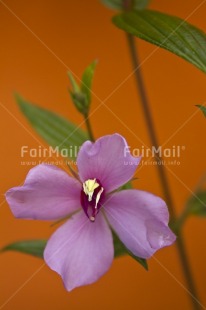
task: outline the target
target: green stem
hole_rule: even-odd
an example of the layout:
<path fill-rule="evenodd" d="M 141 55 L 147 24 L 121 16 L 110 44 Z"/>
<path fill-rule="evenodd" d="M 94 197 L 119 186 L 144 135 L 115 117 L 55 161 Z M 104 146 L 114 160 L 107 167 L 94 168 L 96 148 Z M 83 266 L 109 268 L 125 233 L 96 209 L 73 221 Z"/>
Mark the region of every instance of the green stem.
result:
<path fill-rule="evenodd" d="M 145 88 L 144 83 L 141 72 L 139 59 L 135 42 L 134 38 L 131 34 L 126 34 L 132 62 L 134 69 L 134 73 L 136 80 L 136 84 L 139 94 L 143 111 L 151 141 L 152 145 L 157 149 L 159 145 L 153 121 Z M 179 232 L 176 243 L 183 271 L 187 285 L 188 289 L 190 293 L 191 300 L 194 310 L 199 310 L 201 309 L 197 292 L 194 282 L 191 270 L 187 256 L 183 238 L 181 230 Z M 173 222 L 177 220 L 175 212 L 174 204 L 166 172 L 164 166 L 158 163 L 158 172 L 164 196 L 167 203 L 170 214 L 171 220 Z M 159 162 L 161 158 L 157 157 L 157 162 Z"/>
<path fill-rule="evenodd" d="M 174 228 L 177 233 L 183 227 L 184 223 L 190 214 L 190 202 L 191 198 L 189 198 L 185 205 L 185 207 L 180 215 L 176 220 L 174 224 Z M 196 187 L 193 191 L 193 192 L 196 196 L 201 189 L 203 184 L 205 184 L 206 178 L 206 173 L 204 173 L 200 179 Z"/>
<path fill-rule="evenodd" d="M 91 126 L 90 120 L 89 119 L 89 115 L 87 114 L 85 114 L 84 117 L 87 130 L 89 137 L 92 142 L 96 141 L 95 140 Z"/>

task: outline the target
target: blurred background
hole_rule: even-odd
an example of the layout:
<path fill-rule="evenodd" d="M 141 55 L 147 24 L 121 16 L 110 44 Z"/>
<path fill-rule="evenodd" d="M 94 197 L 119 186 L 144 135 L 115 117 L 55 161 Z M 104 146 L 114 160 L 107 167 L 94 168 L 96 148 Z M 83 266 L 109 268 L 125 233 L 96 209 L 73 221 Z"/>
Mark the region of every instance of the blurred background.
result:
<path fill-rule="evenodd" d="M 0 247 L 17 240 L 35 238 L 48 238 L 55 229 L 50 227 L 50 223 L 18 220 L 14 219 L 4 198 L 5 191 L 22 183 L 30 167 L 21 164 L 21 147 L 25 145 L 34 148 L 46 143 L 35 133 L 17 107 L 13 96 L 14 90 L 29 100 L 64 116 L 77 124 L 82 123 L 82 118 L 72 105 L 68 92 L 69 82 L 66 71 L 71 70 L 80 77 L 85 67 L 95 59 L 99 60 L 92 89 L 96 95 L 93 99 L 91 121 L 96 137 L 116 132 L 123 134 L 132 148 L 142 147 L 141 140 L 149 147 L 150 144 L 137 93 L 133 76 L 129 78 L 119 87 L 132 71 L 128 50 L 124 33 L 113 26 L 110 20 L 115 13 L 106 8 L 97 0 L 83 1 L 54 0 L 18 1 L 6 0 L 0 3 L 0 118 L 1 145 L 0 160 L 1 181 L 0 186 Z M 115 260 L 110 271 L 95 284 L 77 289 L 70 293 L 65 291 L 60 277 L 44 265 L 42 260 L 21 254 L 8 252 L 0 256 L 0 309 L 10 310 L 31 309 L 120 309 L 190 309 L 190 304 L 175 245 L 157 252 L 156 259 L 149 259 L 149 273 L 131 258 L 126 256 Z M 205 157 L 206 153 L 204 133 L 206 129 L 206 121 L 201 112 L 197 111 L 196 104 L 203 104 L 206 100 L 206 76 L 197 69 L 176 56 L 155 47 L 142 41 L 138 41 L 143 73 L 160 142 L 168 147 L 179 145 L 185 148 L 181 153 L 180 164 L 169 165 L 167 172 L 176 207 L 179 214 L 199 179 L 205 171 Z M 183 229 L 189 258 L 202 302 L 206 307 L 206 260 L 205 241 L 206 223 L 204 219 L 190 218 Z M 197 8 L 204 1 L 198 0 L 179 1 L 175 0 L 152 0 L 150 7 L 185 19 L 206 31 L 206 3 Z M 143 165 L 137 174 L 139 179 L 133 184 L 137 188 L 146 190 L 162 196 L 155 165 Z M 99 105 L 107 98 L 105 104 Z"/>

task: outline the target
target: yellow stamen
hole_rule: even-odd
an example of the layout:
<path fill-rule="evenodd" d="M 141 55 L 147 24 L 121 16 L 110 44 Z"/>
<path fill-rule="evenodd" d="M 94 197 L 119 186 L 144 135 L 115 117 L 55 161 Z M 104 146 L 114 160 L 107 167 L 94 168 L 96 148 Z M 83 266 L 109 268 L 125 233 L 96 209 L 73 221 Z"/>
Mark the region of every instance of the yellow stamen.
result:
<path fill-rule="evenodd" d="M 86 195 L 88 195 L 88 201 L 92 201 L 92 197 L 95 189 L 99 187 L 99 185 L 96 181 L 96 179 L 89 179 L 83 183 L 83 190 Z"/>

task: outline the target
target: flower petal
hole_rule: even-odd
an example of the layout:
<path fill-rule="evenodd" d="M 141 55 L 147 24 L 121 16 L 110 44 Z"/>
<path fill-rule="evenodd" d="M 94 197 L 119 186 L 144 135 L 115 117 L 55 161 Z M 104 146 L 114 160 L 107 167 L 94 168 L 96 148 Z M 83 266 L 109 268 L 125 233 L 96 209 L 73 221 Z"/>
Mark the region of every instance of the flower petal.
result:
<path fill-rule="evenodd" d="M 104 188 L 107 192 L 116 189 L 127 182 L 131 179 L 141 159 L 136 157 L 131 156 L 128 146 L 125 139 L 118 134 L 114 134 L 100 138 L 94 143 L 87 141 L 83 144 L 79 152 L 77 159 L 77 163 L 81 180 L 84 182 L 89 179 L 93 179 L 95 178 L 99 180 Z"/>
<path fill-rule="evenodd" d="M 80 202 L 81 183 L 71 177 L 64 171 L 54 166 L 41 164 L 31 169 L 26 178 L 26 180 L 23 186 L 10 189 L 6 194 L 6 199 L 15 217 L 20 218 L 48 220 L 58 219 L 68 215 L 81 207 Z"/>
<path fill-rule="evenodd" d="M 144 191 L 134 190 L 124 190 L 110 196 L 106 202 L 104 207 L 106 215 L 111 225 L 127 248 L 135 255 L 144 258 L 148 258 L 154 254 L 159 249 L 165 246 L 171 245 L 175 241 L 176 237 L 175 236 L 168 226 L 169 214 L 165 203 L 162 199 Z"/>
<path fill-rule="evenodd" d="M 102 214 L 99 213 L 94 223 L 90 222 L 83 212 L 80 212 L 75 215 L 57 230 L 48 241 L 44 254 L 44 259 L 50 268 L 60 274 L 67 290 L 70 291 L 76 287 L 93 283 L 107 271 L 112 263 L 114 252 L 111 232 Z"/>

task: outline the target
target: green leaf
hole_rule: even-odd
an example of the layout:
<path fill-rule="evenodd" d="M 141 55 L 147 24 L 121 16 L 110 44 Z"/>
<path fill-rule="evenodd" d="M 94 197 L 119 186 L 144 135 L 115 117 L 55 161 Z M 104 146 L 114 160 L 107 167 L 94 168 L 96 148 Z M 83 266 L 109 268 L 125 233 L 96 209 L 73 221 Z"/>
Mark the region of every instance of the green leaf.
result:
<path fill-rule="evenodd" d="M 205 191 L 202 190 L 196 193 L 195 192 L 195 196 L 192 196 L 188 202 L 187 207 L 187 214 L 190 215 L 194 215 L 202 217 L 206 217 L 206 191 Z"/>
<path fill-rule="evenodd" d="M 96 60 L 90 64 L 85 70 L 82 76 L 82 80 L 81 87 L 82 92 L 86 95 L 87 101 L 87 105 L 90 105 L 91 101 L 91 90 L 92 82 L 96 66 L 97 62 Z"/>
<path fill-rule="evenodd" d="M 76 93 L 80 92 L 80 88 L 78 84 L 73 76 L 74 75 L 70 72 L 68 72 L 68 76 L 71 84 L 72 86 L 73 92 Z"/>
<path fill-rule="evenodd" d="M 146 8 L 149 4 L 151 0 L 134 0 L 134 9 L 141 10 Z"/>
<path fill-rule="evenodd" d="M 68 154 L 68 157 L 74 160 L 76 159 L 77 152 L 79 147 L 88 139 L 87 135 L 79 128 L 64 118 L 48 110 L 39 107 L 26 101 L 18 95 L 14 96 L 21 110 L 32 126 L 43 139 L 50 145 L 55 148 L 58 147 L 58 151 L 66 150 Z"/>
<path fill-rule="evenodd" d="M 1 249 L 0 252 L 13 251 L 15 251 L 23 253 L 32 255 L 38 257 L 43 258 L 43 252 L 47 242 L 46 240 L 28 240 L 24 241 L 21 241 L 10 244 Z"/>
<path fill-rule="evenodd" d="M 78 110 L 81 113 L 85 116 L 87 116 L 89 112 L 89 109 L 91 101 L 91 90 L 92 82 L 97 61 L 93 61 L 85 70 L 83 73 L 81 82 L 81 86 L 79 86 L 72 74 L 71 72 L 67 72 L 72 86 L 72 90 L 69 91 L 70 93 L 71 98 L 75 106 Z"/>
<path fill-rule="evenodd" d="M 81 92 L 77 93 L 72 93 L 74 92 L 70 91 L 70 95 L 73 102 L 78 111 L 84 115 L 87 115 L 88 113 L 88 104 L 86 94 L 85 94 Z"/>
<path fill-rule="evenodd" d="M 146 260 L 138 257 L 136 256 L 128 250 L 118 237 L 114 231 L 112 231 L 114 247 L 114 254 L 115 258 L 125 255 L 129 255 L 134 259 L 140 264 L 144 267 L 144 269 L 148 270 L 148 265 Z"/>
<path fill-rule="evenodd" d="M 132 189 L 132 185 L 130 180 L 129 182 L 128 182 L 121 187 L 121 191 L 122 190 Z"/>
<path fill-rule="evenodd" d="M 116 10 L 122 10 L 124 9 L 123 0 L 101 0 L 102 3 L 109 8 Z M 150 1 L 151 0 L 133 0 L 132 2 L 132 6 L 134 9 L 141 10 L 147 7 Z"/>
<path fill-rule="evenodd" d="M 201 105 L 196 105 L 203 113 L 206 118 L 206 107 Z"/>
<path fill-rule="evenodd" d="M 113 19 L 114 24 L 121 29 L 139 38 L 170 51 L 186 60 L 204 72 L 206 72 L 206 36 L 204 32 L 183 20 L 177 17 L 150 10 L 145 10 L 141 11 L 132 11 L 115 16 Z"/>

